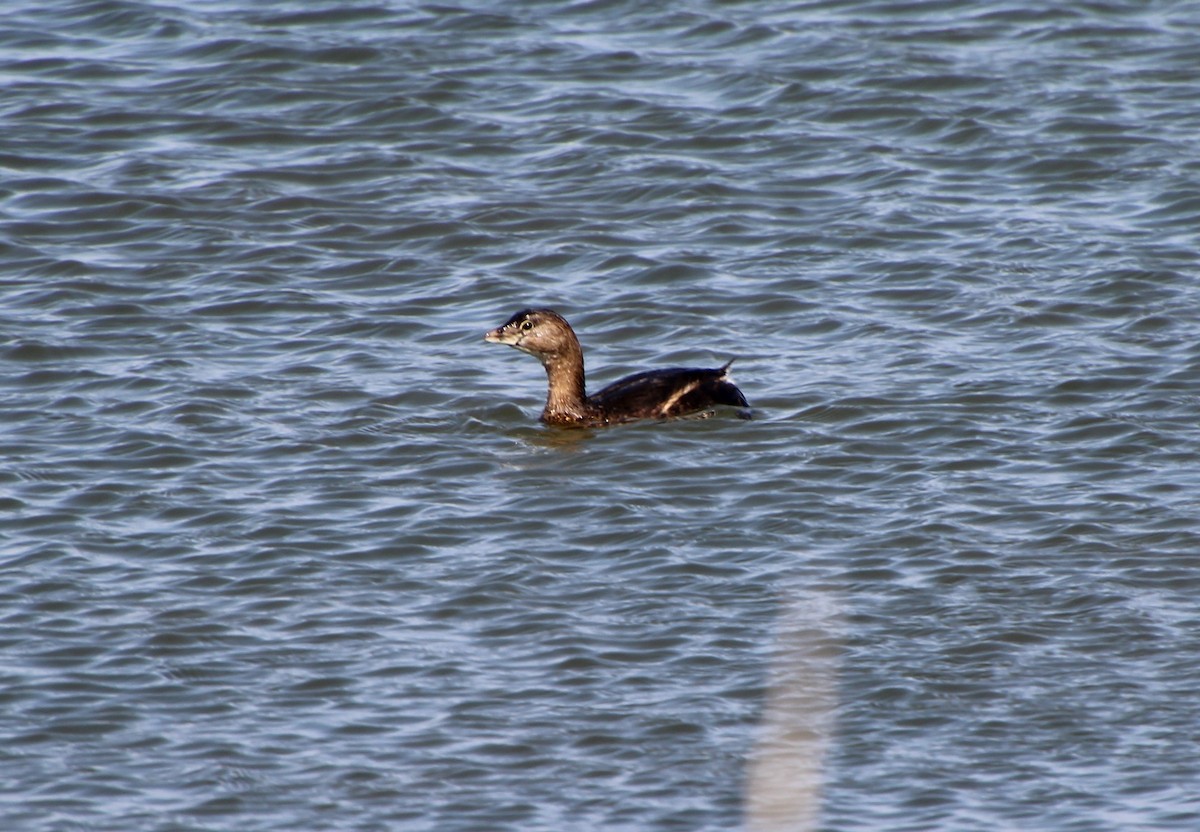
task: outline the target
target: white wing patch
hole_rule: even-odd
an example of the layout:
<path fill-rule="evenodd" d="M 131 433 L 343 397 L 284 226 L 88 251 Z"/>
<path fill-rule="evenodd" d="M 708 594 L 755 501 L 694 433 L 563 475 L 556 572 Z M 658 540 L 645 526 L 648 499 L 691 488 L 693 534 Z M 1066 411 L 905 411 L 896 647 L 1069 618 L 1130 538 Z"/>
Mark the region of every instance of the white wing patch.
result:
<path fill-rule="evenodd" d="M 682 397 L 696 389 L 700 383 L 699 381 L 692 381 L 672 394 L 659 408 L 657 412 L 659 416 L 665 416 L 669 415 L 669 411 L 677 404 Z"/>

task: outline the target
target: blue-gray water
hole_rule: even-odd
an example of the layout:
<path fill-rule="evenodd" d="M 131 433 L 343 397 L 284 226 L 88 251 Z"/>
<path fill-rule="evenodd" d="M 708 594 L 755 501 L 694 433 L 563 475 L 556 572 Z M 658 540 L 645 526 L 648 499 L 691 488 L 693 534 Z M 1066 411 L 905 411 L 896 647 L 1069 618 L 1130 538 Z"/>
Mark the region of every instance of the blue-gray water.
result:
<path fill-rule="evenodd" d="M 802 830 L 1196 830 L 1200 817 L 1200 4 L 1179 2 L 520 2 L 470 3 L 63 0 L 5 4 L 0 23 L 0 828 L 7 830 Z M 482 333 L 529 304 L 555 306 L 580 330 L 594 387 L 642 367 L 735 363 L 736 377 L 758 415 L 565 433 L 537 426 L 545 375 L 531 357 L 482 342 Z"/>

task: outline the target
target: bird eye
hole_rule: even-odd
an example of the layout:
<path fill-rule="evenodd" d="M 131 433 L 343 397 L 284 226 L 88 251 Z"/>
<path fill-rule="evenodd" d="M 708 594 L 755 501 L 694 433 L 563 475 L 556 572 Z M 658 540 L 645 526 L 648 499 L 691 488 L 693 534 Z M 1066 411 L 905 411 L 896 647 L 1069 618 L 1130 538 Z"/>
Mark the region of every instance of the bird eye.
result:
<path fill-rule="evenodd" d="M 533 324 L 531 321 L 527 320 L 521 324 L 521 329 L 525 331 L 531 330 L 533 328 Z"/>

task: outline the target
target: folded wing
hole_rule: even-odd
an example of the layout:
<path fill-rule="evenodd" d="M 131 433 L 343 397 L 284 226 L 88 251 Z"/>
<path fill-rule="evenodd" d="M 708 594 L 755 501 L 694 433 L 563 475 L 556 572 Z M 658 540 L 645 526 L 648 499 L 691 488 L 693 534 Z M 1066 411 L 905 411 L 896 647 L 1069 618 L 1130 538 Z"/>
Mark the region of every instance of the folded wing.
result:
<path fill-rule="evenodd" d="M 679 416 L 721 405 L 748 408 L 748 403 L 742 393 L 726 376 L 728 364 L 719 369 L 673 368 L 643 372 L 621 379 L 589 397 L 589 401 L 603 413 L 624 419 L 661 418 Z"/>

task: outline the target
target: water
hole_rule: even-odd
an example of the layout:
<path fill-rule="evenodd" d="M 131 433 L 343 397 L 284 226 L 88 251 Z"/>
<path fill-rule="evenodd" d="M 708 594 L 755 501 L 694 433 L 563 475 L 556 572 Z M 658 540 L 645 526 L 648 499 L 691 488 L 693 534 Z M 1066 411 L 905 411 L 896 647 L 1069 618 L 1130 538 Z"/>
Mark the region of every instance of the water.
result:
<path fill-rule="evenodd" d="M 587 3 L 89 3 L 9 4 L 0 20 L 0 240 L 4 263 L 0 297 L 0 559 L 0 825 L 9 830 L 997 830 L 1191 830 L 1200 826 L 1200 533 L 1200 328 L 1196 252 L 1200 213 L 1197 3 L 1068 3 L 1038 11 L 1003 2 Z M 532 358 L 482 342 L 482 333 L 529 304 L 558 307 L 581 332 L 593 387 L 640 368 L 737 360 L 736 376 L 758 416 L 564 433 L 537 426 L 545 379 Z"/>

